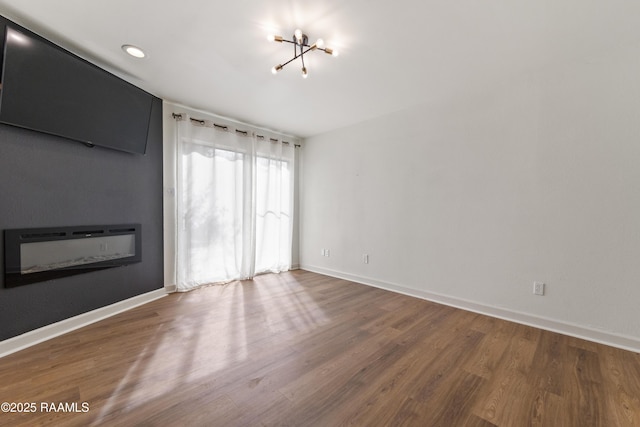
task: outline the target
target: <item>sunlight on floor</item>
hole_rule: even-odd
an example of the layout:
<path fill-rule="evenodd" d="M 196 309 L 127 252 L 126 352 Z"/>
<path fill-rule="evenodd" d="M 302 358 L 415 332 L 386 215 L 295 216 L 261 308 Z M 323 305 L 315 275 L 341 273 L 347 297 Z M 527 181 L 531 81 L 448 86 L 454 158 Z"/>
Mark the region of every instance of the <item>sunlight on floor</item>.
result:
<path fill-rule="evenodd" d="M 270 275 L 257 277 L 252 281 L 235 282 L 225 285 L 208 287 L 177 296 L 182 304 L 193 305 L 193 315 L 182 315 L 161 321 L 154 334 L 110 394 L 108 401 L 101 408 L 96 423 L 115 411 L 131 412 L 186 387 L 215 386 L 217 373 L 247 361 L 253 353 L 265 351 L 276 342 L 286 342 L 287 336 L 279 336 L 279 340 L 273 340 L 280 332 L 303 334 L 331 321 L 310 295 L 294 278 L 287 276 Z M 279 283 L 274 287 L 274 276 Z"/>
<path fill-rule="evenodd" d="M 266 321 L 269 326 L 271 332 L 278 332 L 283 328 L 278 326 L 286 323 L 286 329 L 293 329 L 299 332 L 307 332 L 315 328 L 320 325 L 327 323 L 329 319 L 310 295 L 306 292 L 304 288 L 294 281 L 285 282 L 286 279 L 281 279 L 289 288 L 285 294 L 280 287 L 278 290 L 268 286 L 260 286 L 260 276 L 254 280 L 257 282 L 256 291 L 259 296 L 258 301 L 271 301 L 284 307 L 293 307 L 293 309 L 285 310 L 269 310 L 265 309 L 266 315 Z"/>

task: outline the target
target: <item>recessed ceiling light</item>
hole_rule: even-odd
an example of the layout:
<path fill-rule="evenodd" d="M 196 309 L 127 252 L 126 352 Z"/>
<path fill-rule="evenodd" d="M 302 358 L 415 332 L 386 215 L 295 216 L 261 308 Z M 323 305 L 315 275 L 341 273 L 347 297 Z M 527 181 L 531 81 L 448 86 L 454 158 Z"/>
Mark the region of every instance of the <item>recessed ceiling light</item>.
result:
<path fill-rule="evenodd" d="M 146 55 L 144 51 L 136 46 L 125 44 L 126 45 L 122 45 L 122 49 L 127 53 L 132 56 L 138 58 L 144 58 Z"/>

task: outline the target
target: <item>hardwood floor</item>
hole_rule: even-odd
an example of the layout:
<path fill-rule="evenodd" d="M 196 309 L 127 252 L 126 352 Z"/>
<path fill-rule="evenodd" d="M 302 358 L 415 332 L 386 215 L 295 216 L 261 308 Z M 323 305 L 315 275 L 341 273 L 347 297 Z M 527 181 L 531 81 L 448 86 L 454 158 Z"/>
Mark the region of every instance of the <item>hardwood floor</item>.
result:
<path fill-rule="evenodd" d="M 0 425 L 33 425 L 254 426 L 267 425 L 290 426 L 617 426 L 640 425 L 640 355 L 633 353 L 309 272 L 295 271 L 169 296 L 6 357 L 0 360 L 0 402 L 37 405 L 34 413 L 0 413 Z M 70 412 L 59 411 L 59 403 L 68 403 Z"/>

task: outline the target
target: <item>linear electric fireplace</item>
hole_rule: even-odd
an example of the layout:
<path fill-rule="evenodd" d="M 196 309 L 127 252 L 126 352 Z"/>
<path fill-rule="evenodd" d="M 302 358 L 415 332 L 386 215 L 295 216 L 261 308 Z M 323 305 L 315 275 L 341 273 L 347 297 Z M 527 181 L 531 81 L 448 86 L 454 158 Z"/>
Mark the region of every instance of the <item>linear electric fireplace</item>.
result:
<path fill-rule="evenodd" d="M 5 287 L 13 287 L 114 267 L 141 262 L 141 224 L 122 224 L 120 225 L 88 226 L 52 228 L 20 229 L 4 230 L 5 245 Z"/>

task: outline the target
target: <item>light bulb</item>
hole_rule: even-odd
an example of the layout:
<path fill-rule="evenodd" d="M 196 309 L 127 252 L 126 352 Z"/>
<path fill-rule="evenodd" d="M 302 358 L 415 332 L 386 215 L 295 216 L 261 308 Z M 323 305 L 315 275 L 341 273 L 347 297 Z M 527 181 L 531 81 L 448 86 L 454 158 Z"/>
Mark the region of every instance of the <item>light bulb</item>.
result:
<path fill-rule="evenodd" d="M 318 48 L 322 48 L 324 47 L 324 43 L 323 39 L 319 38 L 316 43 L 315 43 Z"/>
<path fill-rule="evenodd" d="M 339 56 L 339 51 L 335 50 L 333 50 L 332 55 L 332 56 L 336 57 Z"/>
<path fill-rule="evenodd" d="M 274 41 L 281 42 L 283 41 L 283 37 L 282 36 L 270 34 L 270 35 L 267 36 L 267 39 L 270 41 Z"/>
<path fill-rule="evenodd" d="M 274 66 L 271 70 L 272 74 L 277 74 L 283 67 L 283 66 L 279 64 L 280 65 Z"/>
<path fill-rule="evenodd" d="M 299 41 L 301 41 L 302 37 L 302 30 L 298 28 L 298 29 L 295 30 L 294 34 L 295 38 Z"/>
<path fill-rule="evenodd" d="M 135 46 L 131 45 L 123 45 L 122 48 L 125 52 L 134 57 L 139 58 L 143 58 L 147 55 L 141 49 Z"/>
<path fill-rule="evenodd" d="M 306 79 L 308 77 L 308 73 L 306 67 L 303 67 L 302 70 L 302 77 Z"/>

